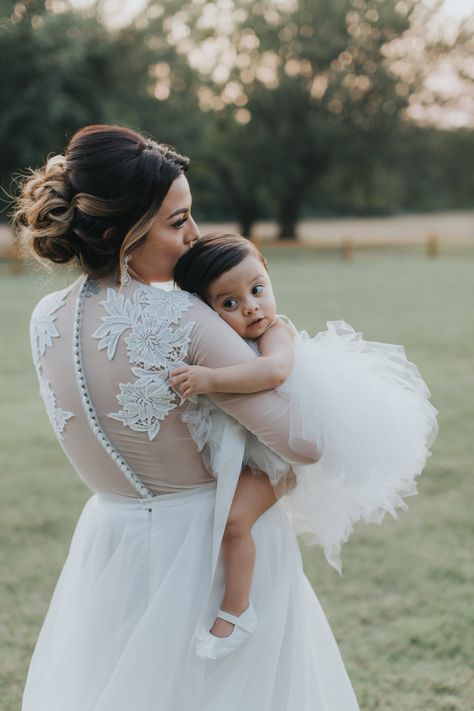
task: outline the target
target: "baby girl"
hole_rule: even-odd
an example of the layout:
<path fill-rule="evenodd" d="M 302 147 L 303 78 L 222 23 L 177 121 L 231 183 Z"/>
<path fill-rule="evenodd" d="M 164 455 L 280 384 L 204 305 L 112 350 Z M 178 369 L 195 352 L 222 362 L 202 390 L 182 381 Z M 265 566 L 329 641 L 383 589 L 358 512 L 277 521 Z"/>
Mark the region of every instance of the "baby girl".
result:
<path fill-rule="evenodd" d="M 254 631 L 258 615 L 249 600 L 256 548 L 250 531 L 257 520 L 284 492 L 290 505 L 290 516 L 296 532 L 305 534 L 308 542 L 321 544 L 330 563 L 340 571 L 339 552 L 341 545 L 349 536 L 354 522 L 361 519 L 379 523 L 387 510 L 393 515 L 396 507 L 407 507 L 400 497 L 416 493 L 415 478 L 422 470 L 436 433 L 436 411 L 427 400 L 429 392 L 416 367 L 407 361 L 401 347 L 363 341 L 353 329 L 342 321 L 328 323 L 328 330 L 310 339 L 305 332 L 298 333 L 286 317 L 279 317 L 265 259 L 251 242 L 237 235 L 205 236 L 177 262 L 174 274 L 176 284 L 182 289 L 198 295 L 256 350 L 260 357 L 234 366 L 213 369 L 199 366 L 182 366 L 170 373 L 172 386 L 185 398 L 216 392 L 249 393 L 292 385 L 288 392 L 295 438 L 302 432 L 313 432 L 322 456 L 319 464 L 297 468 L 288 475 L 246 467 L 242 470 L 223 536 L 222 550 L 225 573 L 225 591 L 221 607 L 205 643 L 199 642 L 195 649 L 199 656 L 218 659 L 232 652 Z M 400 449 L 411 453 L 404 457 Z"/>

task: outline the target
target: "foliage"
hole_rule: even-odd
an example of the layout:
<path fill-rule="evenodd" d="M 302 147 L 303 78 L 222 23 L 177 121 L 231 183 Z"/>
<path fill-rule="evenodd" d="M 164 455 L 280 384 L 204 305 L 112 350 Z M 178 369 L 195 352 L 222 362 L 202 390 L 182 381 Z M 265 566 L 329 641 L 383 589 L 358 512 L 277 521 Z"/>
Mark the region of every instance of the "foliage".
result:
<path fill-rule="evenodd" d="M 408 119 L 415 102 L 434 101 L 434 93 L 426 88 L 428 70 L 451 57 L 466 88 L 472 79 L 464 59 L 473 41 L 465 26 L 452 39 L 427 38 L 422 34 L 431 14 L 417 0 L 284 0 L 229 0 L 225 3 L 175 0 L 152 0 L 130 25 L 113 30 L 104 23 L 100 0 L 81 13 L 67 0 L 25 0 L 15 3 L 0 0 L 0 52 L 6 68 L 0 87 L 0 185 L 12 191 L 12 175 L 43 163 L 48 154 L 61 151 L 76 128 L 94 122 L 127 124 L 175 146 L 192 157 L 191 181 L 197 218 L 238 220 L 243 234 L 250 234 L 256 219 L 277 219 L 281 236 L 295 236 L 297 219 L 303 214 L 375 214 L 407 210 L 472 207 L 472 130 L 444 130 L 419 126 Z"/>
<path fill-rule="evenodd" d="M 314 187 L 307 199 L 305 214 L 346 215 L 388 214 L 392 213 L 473 208 L 474 174 L 469 168 L 474 152 L 474 131 L 469 129 L 443 130 L 404 122 L 387 137 L 387 143 L 368 155 L 362 142 L 347 143 L 344 150 L 335 155 L 334 161 L 328 173 Z"/>
<path fill-rule="evenodd" d="M 220 114 L 214 123 L 219 139 L 224 126 L 226 151 L 218 150 L 212 161 L 222 176 L 245 231 L 250 231 L 252 222 L 262 214 L 262 204 L 270 205 L 279 222 L 281 236 L 293 237 L 300 208 L 313 184 L 325 175 L 345 145 L 356 142 L 368 162 L 371 154 L 384 144 L 398 122 L 400 113 L 407 105 L 411 86 L 401 92 L 384 54 L 386 47 L 408 29 L 412 1 L 402 13 L 395 0 L 389 0 L 376 8 L 370 0 L 301 0 L 295 3 L 277 4 L 268 0 L 250 4 L 247 0 L 234 0 L 228 22 L 223 27 L 218 16 L 204 21 L 200 7 L 193 3 L 180 3 L 179 13 L 170 16 L 169 27 L 186 26 L 186 42 L 197 49 L 196 64 L 199 68 L 199 52 L 214 51 L 217 55 L 207 69 L 202 65 L 201 108 Z M 239 177 L 232 167 L 240 154 Z M 216 27 L 220 32 L 219 41 L 212 41 Z"/>
<path fill-rule="evenodd" d="M 187 65 L 169 44 L 149 46 L 140 29 L 132 25 L 115 32 L 108 30 L 101 22 L 96 8 L 87 13 L 76 12 L 66 1 L 61 4 L 62 12 L 49 12 L 49 3 L 31 0 L 17 4 L 12 11 L 10 3 L 4 3 L 0 17 L 0 53 L 9 71 L 4 73 L 0 87 L 0 126 L 2 162 L 1 171 L 4 184 L 16 170 L 41 164 L 49 153 L 61 151 L 72 133 L 81 126 L 91 123 L 122 123 L 159 136 L 163 134 L 163 126 L 167 127 L 167 140 L 186 144 L 191 148 L 194 141 L 183 117 L 189 116 L 189 101 L 180 99 L 186 92 L 176 93 L 170 102 L 158 101 L 154 94 L 156 65 L 164 59 L 186 73 Z"/>

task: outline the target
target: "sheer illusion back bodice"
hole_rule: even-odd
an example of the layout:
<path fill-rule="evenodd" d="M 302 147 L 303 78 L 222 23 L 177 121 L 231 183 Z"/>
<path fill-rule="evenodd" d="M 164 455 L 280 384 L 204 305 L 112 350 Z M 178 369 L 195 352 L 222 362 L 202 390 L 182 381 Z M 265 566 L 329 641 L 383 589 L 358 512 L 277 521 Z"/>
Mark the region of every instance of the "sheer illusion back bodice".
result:
<path fill-rule="evenodd" d="M 33 354 L 42 394 L 52 425 L 67 456 L 81 478 L 91 490 L 127 496 L 142 496 L 179 490 L 213 481 L 182 418 L 190 403 L 183 403 L 169 385 L 168 372 L 183 362 L 214 367 L 234 364 L 256 357 L 247 344 L 208 307 L 193 295 L 175 290 L 169 292 L 133 280 L 125 287 L 117 287 L 111 279 L 96 281 L 80 278 L 69 287 L 44 297 L 33 311 L 30 330 Z M 271 391 L 249 395 L 212 395 L 216 404 L 252 432 L 265 444 L 289 462 L 305 463 L 315 457 L 311 445 L 296 452 L 289 446 L 289 406 L 285 395 Z"/>

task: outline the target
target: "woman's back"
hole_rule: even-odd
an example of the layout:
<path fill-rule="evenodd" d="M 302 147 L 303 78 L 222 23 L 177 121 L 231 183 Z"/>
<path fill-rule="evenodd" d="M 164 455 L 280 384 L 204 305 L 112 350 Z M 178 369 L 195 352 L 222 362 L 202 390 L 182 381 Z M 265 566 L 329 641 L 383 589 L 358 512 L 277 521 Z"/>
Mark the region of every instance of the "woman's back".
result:
<path fill-rule="evenodd" d="M 167 373 L 184 361 L 208 366 L 225 365 L 256 357 L 244 342 L 208 307 L 187 292 L 165 291 L 133 280 L 125 287 L 117 288 L 112 279 L 84 281 L 82 277 L 67 288 L 44 297 L 34 310 L 31 321 L 32 348 L 40 382 L 40 388 L 53 426 L 65 452 L 81 478 L 91 490 L 129 496 L 168 492 L 213 481 L 182 418 L 186 406 L 168 385 Z M 231 395 L 216 396 L 216 403 L 239 420 L 282 456 L 292 461 L 304 461 L 312 452 L 295 453 L 288 446 L 288 410 L 284 397 L 272 391 L 253 396 Z"/>

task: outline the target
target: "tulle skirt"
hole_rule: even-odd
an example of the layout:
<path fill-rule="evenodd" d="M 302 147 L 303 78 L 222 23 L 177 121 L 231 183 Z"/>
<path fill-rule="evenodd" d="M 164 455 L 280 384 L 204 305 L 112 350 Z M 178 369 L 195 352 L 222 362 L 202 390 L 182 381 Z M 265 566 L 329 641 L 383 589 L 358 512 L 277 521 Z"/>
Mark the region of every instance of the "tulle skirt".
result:
<path fill-rule="evenodd" d="M 279 501 L 253 525 L 257 554 L 251 597 L 260 619 L 255 634 L 229 656 L 219 662 L 199 659 L 193 651 L 193 632 L 207 599 L 211 618 L 223 595 L 223 569 L 220 557 L 210 588 L 212 530 L 216 487 L 213 483 L 187 491 L 161 495 L 146 503 L 113 495 L 95 494 L 86 503 L 78 521 L 67 558 L 58 581 L 31 660 L 21 711 L 250 711 L 356 711 L 359 707 L 333 635 L 302 567 L 302 559 L 293 530 Z"/>
<path fill-rule="evenodd" d="M 282 501 L 296 534 L 301 534 L 306 543 L 322 545 L 328 562 L 341 573 L 340 549 L 358 521 L 380 524 L 387 512 L 397 519 L 397 509 L 408 509 L 404 498 L 417 493 L 417 478 L 423 470 L 438 431 L 437 411 L 429 401 L 430 392 L 415 364 L 407 360 L 404 348 L 398 345 L 365 341 L 360 333 L 343 321 L 327 322 L 327 329 L 310 338 L 306 332 L 297 333 L 294 343 L 294 367 L 289 379 L 281 389 L 290 399 L 291 426 L 290 441 L 297 450 L 299 441 L 314 441 L 322 455 L 318 464 L 295 468 L 298 484 Z"/>
<path fill-rule="evenodd" d="M 416 365 L 408 360 L 403 346 L 367 341 L 345 321 L 327 322 L 327 329 L 311 337 L 304 331 L 297 333 L 293 342 L 294 362 L 290 378 L 278 389 L 288 400 L 290 424 L 290 443 L 295 451 L 305 454 L 309 444 L 322 455 L 316 464 L 304 466 L 295 465 L 296 486 L 285 494 L 280 502 L 295 532 L 308 544 L 318 544 L 323 548 L 327 561 L 340 573 L 342 569 L 341 549 L 352 533 L 354 525 L 361 521 L 380 524 L 387 512 L 397 519 L 397 509 L 408 509 L 404 498 L 417 493 L 417 479 L 425 465 L 438 431 L 437 411 L 429 401 L 430 392 Z M 219 464 L 228 417 L 206 397 L 200 395 L 183 416 L 210 472 L 219 479 L 229 469 Z M 275 486 L 287 471 L 288 465 L 253 435 L 246 433 L 245 462 L 252 467 L 265 471 Z"/>

